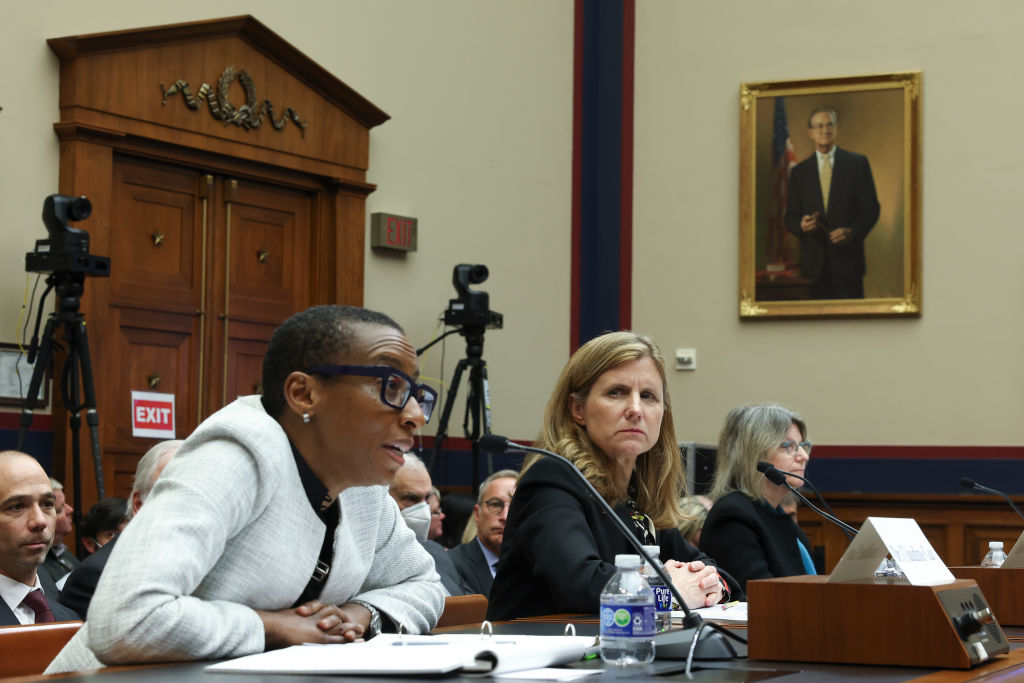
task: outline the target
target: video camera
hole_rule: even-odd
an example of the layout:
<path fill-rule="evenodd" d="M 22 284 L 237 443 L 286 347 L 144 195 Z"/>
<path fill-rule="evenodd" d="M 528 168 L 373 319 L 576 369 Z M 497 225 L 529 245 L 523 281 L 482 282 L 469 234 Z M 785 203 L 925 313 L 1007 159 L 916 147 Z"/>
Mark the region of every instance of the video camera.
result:
<path fill-rule="evenodd" d="M 484 265 L 459 264 L 453 268 L 453 284 L 460 297 L 451 300 L 444 316 L 444 324 L 472 328 L 482 328 L 501 329 L 503 325 L 503 314 L 489 310 L 489 293 L 470 289 L 469 284 L 478 284 L 486 281 L 489 275 L 488 268 Z"/>
<path fill-rule="evenodd" d="M 25 259 L 27 272 L 46 273 L 56 272 L 79 273 L 91 276 L 110 277 L 110 259 L 89 254 L 89 235 L 86 231 L 69 226 L 67 222 L 85 220 L 91 215 L 92 207 L 90 200 L 84 196 L 77 197 L 55 194 L 44 199 L 42 218 L 49 234 L 49 239 L 37 240 L 34 251 L 27 253 Z"/>

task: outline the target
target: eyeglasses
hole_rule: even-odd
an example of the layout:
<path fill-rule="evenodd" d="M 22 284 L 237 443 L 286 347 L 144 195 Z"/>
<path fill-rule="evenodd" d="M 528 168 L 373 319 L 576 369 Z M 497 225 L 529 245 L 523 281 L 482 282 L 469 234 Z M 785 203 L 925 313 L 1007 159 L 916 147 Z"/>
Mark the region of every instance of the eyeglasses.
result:
<path fill-rule="evenodd" d="M 382 379 L 380 399 L 384 404 L 399 410 L 405 407 L 410 396 L 415 396 L 426 421 L 430 419 L 437 397 L 437 392 L 429 386 L 415 382 L 410 376 L 396 369 L 386 366 L 340 365 L 326 365 L 324 366 L 315 366 L 305 370 L 306 374 L 332 376 L 345 375 L 369 377 L 376 377 Z"/>
<path fill-rule="evenodd" d="M 501 513 L 506 507 L 510 506 L 511 501 L 506 501 L 496 498 L 492 498 L 483 502 L 483 504 L 490 513 L 496 515 Z"/>
<path fill-rule="evenodd" d="M 813 445 L 810 441 L 804 441 L 800 442 L 792 441 L 786 441 L 779 445 L 780 447 L 785 449 L 790 456 L 795 456 L 799 448 L 803 448 L 806 454 L 810 455 Z"/>

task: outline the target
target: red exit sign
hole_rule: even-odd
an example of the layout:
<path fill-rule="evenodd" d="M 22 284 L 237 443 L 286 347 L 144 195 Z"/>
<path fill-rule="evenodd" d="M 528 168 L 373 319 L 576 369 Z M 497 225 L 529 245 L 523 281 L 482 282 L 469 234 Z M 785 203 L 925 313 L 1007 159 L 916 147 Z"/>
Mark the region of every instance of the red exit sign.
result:
<path fill-rule="evenodd" d="M 417 218 L 374 212 L 371 216 L 371 247 L 404 251 L 417 251 Z"/>

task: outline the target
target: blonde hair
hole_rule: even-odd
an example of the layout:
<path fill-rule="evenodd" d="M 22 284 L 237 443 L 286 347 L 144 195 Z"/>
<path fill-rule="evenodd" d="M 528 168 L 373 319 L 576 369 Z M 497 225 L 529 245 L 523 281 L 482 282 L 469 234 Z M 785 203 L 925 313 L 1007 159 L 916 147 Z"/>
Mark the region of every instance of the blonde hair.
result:
<path fill-rule="evenodd" d="M 802 439 L 806 439 L 806 426 L 802 418 L 793 411 L 776 404 L 764 404 L 738 407 L 727 415 L 719 438 L 716 474 L 711 496 L 715 501 L 737 489 L 756 501 L 764 498 L 765 478 L 757 469 L 757 462 L 768 459 L 786 438 L 786 434 L 792 425 L 797 425 Z"/>
<path fill-rule="evenodd" d="M 648 358 L 652 358 L 661 378 L 664 409 L 659 438 L 651 449 L 637 458 L 634 473 L 637 489 L 637 508 L 651 517 L 657 529 L 675 527 L 683 516 L 679 506 L 679 497 L 685 494 L 685 480 L 680 451 L 676 441 L 671 404 L 668 392 L 664 359 L 659 349 L 650 338 L 629 331 L 606 333 L 589 341 L 573 353 L 560 375 L 546 408 L 538 446 L 565 456 L 580 470 L 606 501 L 613 505 L 625 499 L 628 491 L 616 488 L 612 475 L 612 460 L 595 446 L 584 427 L 573 421 L 569 401 L 584 403 L 599 377 L 612 368 L 627 362 Z M 542 456 L 530 455 L 524 463 L 523 473 Z"/>
<path fill-rule="evenodd" d="M 709 511 L 709 509 L 701 499 L 701 496 L 691 496 L 680 499 L 680 505 L 684 518 L 676 525 L 685 540 L 696 546 L 696 535 L 701 531 Z"/>

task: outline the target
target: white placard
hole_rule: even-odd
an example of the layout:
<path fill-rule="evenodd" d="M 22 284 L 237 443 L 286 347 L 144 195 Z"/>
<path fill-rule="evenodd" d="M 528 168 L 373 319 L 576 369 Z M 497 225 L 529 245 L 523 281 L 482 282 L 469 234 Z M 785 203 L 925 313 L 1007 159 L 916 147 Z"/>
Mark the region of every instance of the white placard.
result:
<path fill-rule="evenodd" d="M 938 585 L 952 582 L 956 579 L 949 571 L 931 546 L 915 520 L 907 518 L 868 517 L 830 576 L 828 582 L 842 582 L 872 579 L 875 571 L 887 555 L 891 555 L 894 562 L 911 585 Z"/>
<path fill-rule="evenodd" d="M 1020 568 L 1024 567 L 1024 533 L 1023 531 L 1011 550 L 1008 554 L 1006 559 L 1001 566 L 1003 568 Z"/>
<path fill-rule="evenodd" d="M 132 391 L 131 412 L 132 434 L 137 437 L 175 439 L 175 415 L 174 411 L 175 395 L 150 392 Z"/>

